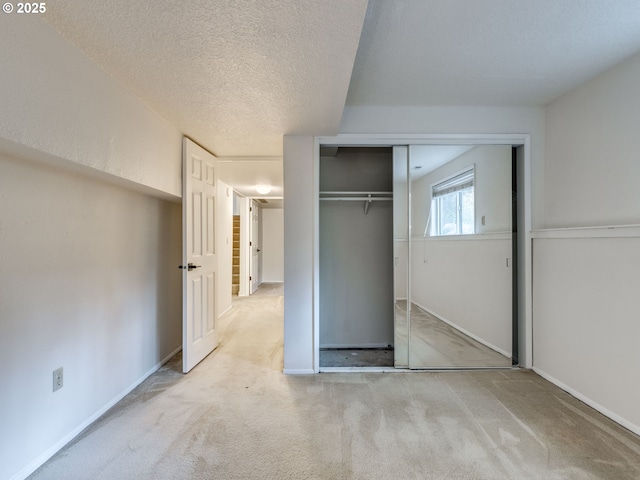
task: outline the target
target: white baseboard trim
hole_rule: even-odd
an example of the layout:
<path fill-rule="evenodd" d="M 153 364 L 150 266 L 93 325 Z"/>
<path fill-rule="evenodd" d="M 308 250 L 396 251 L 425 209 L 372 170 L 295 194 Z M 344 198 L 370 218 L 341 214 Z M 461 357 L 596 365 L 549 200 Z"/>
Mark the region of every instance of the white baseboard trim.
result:
<path fill-rule="evenodd" d="M 322 349 L 385 349 L 389 347 L 390 344 L 392 348 L 394 343 L 360 343 L 356 344 L 352 343 L 346 344 L 336 344 L 331 343 L 327 344 L 321 344 L 319 348 Z"/>
<path fill-rule="evenodd" d="M 461 327 L 452 322 L 431 310 L 416 302 L 412 303 L 429 313 L 458 331 L 482 344 L 491 349 L 499 353 L 508 358 L 512 358 L 512 353 L 504 350 L 490 343 L 476 335 Z"/>
<path fill-rule="evenodd" d="M 412 372 L 414 371 L 405 368 L 387 367 L 320 367 L 319 373 L 405 373 Z"/>
<path fill-rule="evenodd" d="M 287 368 L 283 369 L 283 373 L 286 375 L 306 375 L 315 374 L 316 372 L 312 369 L 285 369 Z"/>
<path fill-rule="evenodd" d="M 620 425 L 637 435 L 640 435 L 640 426 L 636 425 L 598 403 L 559 380 L 534 366 L 532 370 L 543 378 L 552 383 L 592 408 L 596 410 Z"/>
<path fill-rule="evenodd" d="M 151 375 L 156 372 L 159 368 L 170 360 L 175 355 L 182 350 L 182 346 L 180 346 L 164 358 L 116 396 L 87 419 L 36 458 L 11 478 L 11 480 L 24 480 L 39 468 L 85 429 L 99 418 Z"/>
<path fill-rule="evenodd" d="M 230 311 L 233 307 L 233 305 L 230 305 L 230 306 L 218 315 L 218 319 L 222 318 L 222 317 Z"/>
<path fill-rule="evenodd" d="M 157 364 L 156 365 L 155 370 L 152 369 L 151 373 L 148 373 L 140 383 L 149 376 L 156 371 L 162 366 L 167 363 L 170 359 L 178 353 L 182 351 L 182 345 L 178 346 L 173 352 L 169 354 L 165 357 Z"/>

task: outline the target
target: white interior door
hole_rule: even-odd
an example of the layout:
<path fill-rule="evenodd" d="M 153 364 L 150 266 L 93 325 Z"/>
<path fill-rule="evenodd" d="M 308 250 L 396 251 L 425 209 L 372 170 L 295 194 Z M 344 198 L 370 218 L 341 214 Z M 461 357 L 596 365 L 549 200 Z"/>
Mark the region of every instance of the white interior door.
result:
<path fill-rule="evenodd" d="M 255 200 L 251 200 L 251 229 L 250 238 L 251 236 L 250 245 L 251 256 L 250 269 L 250 294 L 253 294 L 257 289 L 259 285 L 260 269 L 260 259 L 259 255 L 261 251 L 259 247 L 259 203 Z"/>
<path fill-rule="evenodd" d="M 216 158 L 208 152 L 185 137 L 183 143 L 183 263 L 181 267 L 183 271 L 183 372 L 187 373 L 213 350 L 217 345 L 216 327 L 217 307 L 215 300 L 217 264 L 216 253 Z"/>

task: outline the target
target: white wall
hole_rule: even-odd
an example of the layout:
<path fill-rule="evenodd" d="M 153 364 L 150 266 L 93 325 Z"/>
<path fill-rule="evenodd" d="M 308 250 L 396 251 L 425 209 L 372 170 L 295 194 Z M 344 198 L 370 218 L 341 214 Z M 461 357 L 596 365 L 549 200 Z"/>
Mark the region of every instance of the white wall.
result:
<path fill-rule="evenodd" d="M 487 235 L 468 235 L 451 238 L 440 238 L 414 239 L 412 247 L 412 300 L 416 304 L 472 336 L 486 345 L 509 357 L 512 351 L 512 269 L 506 266 L 506 258 L 511 257 L 512 243 L 510 235 Z"/>
<path fill-rule="evenodd" d="M 638 344 L 640 333 L 638 294 L 640 290 L 640 237 L 630 238 L 544 238 L 534 240 L 534 365 L 536 371 L 565 388 L 578 397 L 607 414 L 640 435 L 640 386 L 637 381 L 640 362 L 640 350 Z"/>
<path fill-rule="evenodd" d="M 63 38 L 36 15 L 17 15 L 4 16 L 0 33 L 0 61 L 3 71 L 3 80 L 0 86 L 0 140 L 27 147 L 60 163 L 87 167 L 150 188 L 165 196 L 181 197 L 181 134 Z"/>
<path fill-rule="evenodd" d="M 179 204 L 151 197 L 58 168 L 0 155 L 0 319 L 0 361 L 5 367 L 0 404 L 0 479 L 24 478 L 92 420 L 149 374 L 181 346 L 181 274 L 177 267 L 181 262 L 181 209 Z M 64 388 L 52 393 L 52 371 L 64 367 Z"/>
<path fill-rule="evenodd" d="M 218 179 L 217 188 L 217 221 L 216 225 L 217 231 L 218 278 L 216 295 L 217 295 L 218 316 L 220 317 L 230 309 L 232 305 L 232 267 L 233 245 L 233 191 L 231 187 Z"/>
<path fill-rule="evenodd" d="M 0 86 L 0 266 L 0 360 L 10 366 L 4 379 L 0 407 L 0 478 L 24 478 L 99 414 L 156 369 L 160 362 L 181 346 L 181 276 L 177 267 L 181 262 L 181 213 L 179 204 L 166 202 L 160 197 L 180 201 L 182 135 L 35 15 L 13 15 L 4 17 L 0 34 L 3 80 Z M 66 386 L 52 394 L 52 370 L 63 365 Z"/>
<path fill-rule="evenodd" d="M 282 208 L 261 208 L 262 250 L 262 282 L 283 282 L 284 278 L 284 213 Z"/>
<path fill-rule="evenodd" d="M 637 293 L 640 289 L 639 271 L 640 229 L 614 228 L 626 224 L 640 224 L 640 163 L 638 159 L 637 127 L 640 123 L 640 54 L 632 58 L 557 100 L 547 107 L 547 155 L 545 167 L 545 225 L 561 230 L 537 232 L 534 241 L 534 366 L 536 370 L 640 434 L 640 385 L 635 380 L 640 359 L 636 341 L 639 337 Z M 566 230 L 562 227 L 588 227 L 608 225 L 613 228 Z"/>
<path fill-rule="evenodd" d="M 638 158 L 638 127 L 640 120 L 640 54 L 552 103 L 546 110 L 547 150 L 545 166 L 544 190 L 545 228 L 640 224 L 640 162 Z"/>
<path fill-rule="evenodd" d="M 286 254 L 284 260 L 284 372 L 292 374 L 314 373 L 314 338 L 317 339 L 317 333 L 314 329 L 313 317 L 317 314 L 317 309 L 314 305 L 314 286 L 317 282 L 317 270 L 313 268 L 319 260 L 314 255 L 314 219 L 317 215 L 315 196 L 318 187 L 317 176 L 313 162 L 315 147 L 314 137 L 308 136 L 283 136 L 283 166 L 285 195 L 284 200 L 284 245 Z"/>

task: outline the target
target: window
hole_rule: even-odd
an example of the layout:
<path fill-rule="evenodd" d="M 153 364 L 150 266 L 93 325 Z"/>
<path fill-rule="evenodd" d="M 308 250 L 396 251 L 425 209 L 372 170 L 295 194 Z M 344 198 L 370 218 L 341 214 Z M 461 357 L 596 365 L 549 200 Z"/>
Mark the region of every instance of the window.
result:
<path fill-rule="evenodd" d="M 431 223 L 431 236 L 455 235 L 475 234 L 474 181 L 474 167 L 471 168 L 432 187 Z"/>

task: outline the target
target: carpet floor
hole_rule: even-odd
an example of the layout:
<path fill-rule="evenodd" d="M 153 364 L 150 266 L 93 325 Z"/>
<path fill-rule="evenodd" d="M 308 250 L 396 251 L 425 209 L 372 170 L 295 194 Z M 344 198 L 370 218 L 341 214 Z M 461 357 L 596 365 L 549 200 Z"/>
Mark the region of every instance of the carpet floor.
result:
<path fill-rule="evenodd" d="M 640 479 L 640 438 L 624 429 L 528 370 L 497 370 L 436 373 L 333 373 L 303 376 L 283 376 L 283 296 L 259 295 L 235 300 L 233 309 L 220 321 L 221 345 L 188 375 L 180 373 L 181 358 L 175 357 L 34 473 L 31 480 L 60 479 L 105 480 L 124 479 L 443 479 L 447 480 L 548 479 Z"/>

